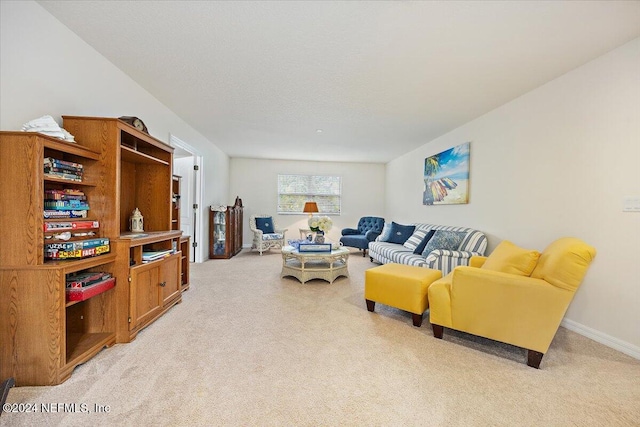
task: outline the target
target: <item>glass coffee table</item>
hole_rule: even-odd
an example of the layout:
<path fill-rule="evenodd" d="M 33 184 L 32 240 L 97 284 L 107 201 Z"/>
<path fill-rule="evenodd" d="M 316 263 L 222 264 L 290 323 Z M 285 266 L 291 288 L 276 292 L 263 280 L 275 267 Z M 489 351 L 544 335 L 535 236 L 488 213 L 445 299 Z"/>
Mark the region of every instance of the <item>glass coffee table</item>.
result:
<path fill-rule="evenodd" d="M 348 272 L 348 264 L 349 250 L 342 247 L 335 249 L 330 252 L 307 252 L 301 253 L 292 246 L 285 246 L 282 250 L 283 263 L 281 277 L 290 276 L 297 278 L 302 284 L 313 279 L 319 279 L 327 281 L 331 283 L 340 276 L 349 277 Z"/>

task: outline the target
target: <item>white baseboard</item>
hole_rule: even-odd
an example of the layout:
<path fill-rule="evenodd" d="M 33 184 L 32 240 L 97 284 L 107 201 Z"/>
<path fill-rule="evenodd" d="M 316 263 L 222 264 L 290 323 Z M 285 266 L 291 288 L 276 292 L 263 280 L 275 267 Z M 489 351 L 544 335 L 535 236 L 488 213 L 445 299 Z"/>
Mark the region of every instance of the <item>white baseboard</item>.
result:
<path fill-rule="evenodd" d="M 631 344 L 584 325 L 568 319 L 564 319 L 561 323 L 562 326 L 570 330 L 593 340 L 630 356 L 640 360 L 640 347 Z"/>

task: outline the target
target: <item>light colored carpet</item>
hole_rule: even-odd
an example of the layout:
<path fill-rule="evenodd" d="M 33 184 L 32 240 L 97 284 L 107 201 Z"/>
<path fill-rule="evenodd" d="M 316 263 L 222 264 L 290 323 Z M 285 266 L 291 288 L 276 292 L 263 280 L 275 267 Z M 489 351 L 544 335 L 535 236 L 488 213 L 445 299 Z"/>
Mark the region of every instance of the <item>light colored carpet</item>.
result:
<path fill-rule="evenodd" d="M 281 255 L 274 250 L 261 256 L 245 251 L 230 260 L 214 260 L 191 266 L 191 289 L 184 293 L 182 302 L 141 333 L 134 342 L 106 349 L 76 370 L 68 381 L 56 387 L 21 387 L 10 390 L 8 402 L 86 404 L 91 411 L 95 404 L 110 406 L 110 413 L 4 414 L 0 417 L 1 426 L 87 425 L 318 426 L 514 426 L 640 426 L 640 362 L 561 327 L 539 370 L 526 367 L 525 350 L 447 330 L 443 340 L 433 338 L 427 315 L 421 328 L 412 327 L 410 314 L 377 304 L 376 313 L 367 312 L 363 298 L 364 270 L 376 266 L 354 251 L 349 262 L 350 278 L 340 278 L 332 284 L 316 280 L 303 284 L 292 278 L 280 279 Z"/>

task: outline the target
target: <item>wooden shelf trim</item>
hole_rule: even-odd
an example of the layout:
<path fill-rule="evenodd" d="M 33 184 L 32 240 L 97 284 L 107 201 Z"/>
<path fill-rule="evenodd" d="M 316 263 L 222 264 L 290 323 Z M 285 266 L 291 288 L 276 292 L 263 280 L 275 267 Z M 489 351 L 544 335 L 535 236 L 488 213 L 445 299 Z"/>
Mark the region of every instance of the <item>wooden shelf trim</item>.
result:
<path fill-rule="evenodd" d="M 67 185 L 95 187 L 97 186 L 97 184 L 92 182 L 86 181 L 77 181 L 68 179 L 51 177 L 45 174 L 44 177 L 44 181 L 48 182 L 59 183 Z"/>
<path fill-rule="evenodd" d="M 126 234 L 121 234 L 120 239 L 126 239 L 131 240 L 130 244 L 132 247 L 174 239 L 178 239 L 182 236 L 182 231 L 180 230 L 173 231 L 172 229 L 167 231 L 148 232 L 138 233 L 133 234 L 145 234 L 145 236 L 137 237 L 131 237 Z"/>
<path fill-rule="evenodd" d="M 154 137 L 137 129 L 125 122 L 117 118 L 109 117 L 90 117 L 80 116 L 62 115 L 63 120 L 80 120 L 86 122 L 95 121 L 93 122 L 112 123 L 116 123 L 118 129 L 123 130 L 136 138 L 158 147 L 162 147 L 163 150 L 173 152 L 173 147 Z"/>
<path fill-rule="evenodd" d="M 157 158 L 140 152 L 134 149 L 130 148 L 126 146 L 121 146 L 121 159 L 134 163 L 138 163 L 159 164 L 168 166 L 170 163 Z"/>
<path fill-rule="evenodd" d="M 105 332 L 101 333 L 67 333 L 66 340 L 66 358 L 67 362 L 65 368 L 69 369 L 70 374 L 74 367 L 88 360 L 100 351 L 103 347 L 111 345 L 115 343 L 115 332 Z"/>
<path fill-rule="evenodd" d="M 96 160 L 100 159 L 100 154 L 90 150 L 82 146 L 77 145 L 73 143 L 63 141 L 54 139 L 48 136 L 44 142 L 44 147 L 55 150 L 66 152 L 64 153 L 75 155 L 89 159 Z"/>
<path fill-rule="evenodd" d="M 18 135 L 23 136 L 25 135 L 36 136 L 43 139 L 43 146 L 46 148 L 89 159 L 95 160 L 99 160 L 100 154 L 75 143 L 65 141 L 37 132 L 7 131 L 2 131 L 3 134 L 8 135 Z"/>
<path fill-rule="evenodd" d="M 44 266 L 60 268 L 60 267 L 64 267 L 64 273 L 67 274 L 90 268 L 99 266 L 108 263 L 116 261 L 116 253 L 106 253 L 108 254 L 99 255 L 77 260 L 57 260 L 45 262 Z"/>

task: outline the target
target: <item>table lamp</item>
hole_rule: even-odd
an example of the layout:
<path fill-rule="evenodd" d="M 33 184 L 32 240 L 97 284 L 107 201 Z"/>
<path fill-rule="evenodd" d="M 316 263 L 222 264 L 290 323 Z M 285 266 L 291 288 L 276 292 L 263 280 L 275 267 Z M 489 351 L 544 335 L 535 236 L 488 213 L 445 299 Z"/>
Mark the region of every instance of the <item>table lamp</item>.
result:
<path fill-rule="evenodd" d="M 319 212 L 318 207 L 316 202 L 306 202 L 304 207 L 303 210 L 304 213 L 308 213 L 310 218 L 313 214 Z"/>

